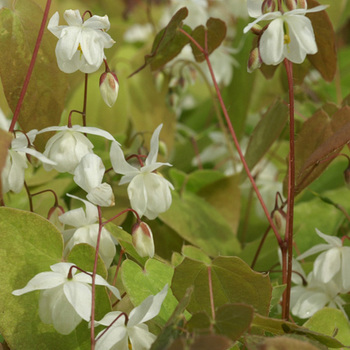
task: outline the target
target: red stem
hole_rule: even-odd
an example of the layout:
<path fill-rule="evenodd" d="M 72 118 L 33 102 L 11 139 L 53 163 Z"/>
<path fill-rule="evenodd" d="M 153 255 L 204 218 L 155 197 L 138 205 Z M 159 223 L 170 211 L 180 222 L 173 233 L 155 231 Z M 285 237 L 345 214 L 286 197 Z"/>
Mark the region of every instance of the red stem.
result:
<path fill-rule="evenodd" d="M 129 211 L 130 211 L 134 213 L 136 217 L 138 222 L 142 221 L 141 220 L 140 217 L 136 211 L 130 208 L 128 208 L 124 210 L 119 213 L 106 221 L 102 223 L 102 226 L 104 226 L 110 222 L 117 218 L 123 214 Z"/>
<path fill-rule="evenodd" d="M 83 120 L 83 126 L 86 126 L 86 115 L 87 101 L 87 97 L 88 79 L 88 75 L 89 74 L 85 73 L 85 77 L 84 94 L 83 110 L 82 114 Z"/>
<path fill-rule="evenodd" d="M 258 188 L 250 171 L 245 159 L 237 138 L 229 116 L 226 107 L 222 98 L 220 90 L 218 86 L 208 54 L 207 49 L 203 49 L 199 43 L 190 35 L 187 32 L 180 28 L 177 29 L 189 38 L 198 49 L 202 52 L 205 57 L 217 95 L 221 107 L 223 112 L 231 135 L 244 168 L 257 196 L 265 214 L 270 225 L 273 230 L 277 240 L 280 245 L 282 244 L 282 240 L 278 231 L 274 223 L 266 206 Z M 207 47 L 207 39 L 205 36 L 205 43 Z M 205 34 L 207 33 L 205 30 Z"/>
<path fill-rule="evenodd" d="M 215 312 L 214 297 L 212 283 L 211 266 L 208 266 L 208 277 L 209 289 L 210 301 L 212 316 L 214 322 L 216 317 Z"/>
<path fill-rule="evenodd" d="M 9 132 L 12 132 L 18 119 L 21 108 L 28 86 L 34 67 L 39 49 L 41 44 L 42 39 L 46 25 L 47 20 L 51 4 L 51 0 L 47 0 L 42 20 L 37 39 L 31 60 L 27 73 L 25 80 L 23 84 L 19 99 L 13 116 L 11 124 L 9 128 Z"/>
<path fill-rule="evenodd" d="M 288 180 L 288 190 L 287 213 L 287 218 L 285 238 L 284 241 L 285 243 L 282 249 L 285 255 L 288 250 L 287 259 L 287 267 L 282 269 L 284 272 L 283 279 L 287 286 L 283 295 L 282 308 L 282 317 L 287 320 L 289 319 L 291 285 L 292 269 L 293 245 L 293 230 L 294 208 L 295 186 L 295 163 L 294 140 L 294 99 L 293 76 L 293 69 L 292 64 L 293 63 L 286 59 L 284 61 L 288 79 L 289 95 L 290 129 L 290 148 L 289 157 Z M 285 278 L 285 269 L 287 273 Z"/>

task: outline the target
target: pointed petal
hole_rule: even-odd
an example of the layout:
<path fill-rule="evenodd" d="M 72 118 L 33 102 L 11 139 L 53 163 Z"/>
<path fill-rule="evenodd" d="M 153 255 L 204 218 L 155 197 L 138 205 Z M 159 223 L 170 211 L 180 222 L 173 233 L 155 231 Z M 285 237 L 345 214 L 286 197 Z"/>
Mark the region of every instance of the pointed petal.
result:
<path fill-rule="evenodd" d="M 112 322 L 114 322 L 111 328 L 125 325 L 125 318 L 124 316 L 120 316 L 119 318 L 117 317 L 123 313 L 119 311 L 113 311 L 108 313 L 99 321 L 95 321 L 94 324 L 95 327 L 99 325 L 109 326 Z"/>
<path fill-rule="evenodd" d="M 48 24 L 48 27 L 47 27 L 50 32 L 58 38 L 60 38 L 60 37 L 62 30 L 67 26 L 59 26 L 59 14 L 57 11 L 51 18 Z"/>
<path fill-rule="evenodd" d="M 330 247 L 333 247 L 328 244 L 320 244 L 318 245 L 317 245 L 304 252 L 304 253 L 297 257 L 297 260 L 301 260 L 305 258 L 320 252 L 332 248 Z"/>
<path fill-rule="evenodd" d="M 128 338 L 127 331 L 125 326 L 122 326 L 116 327 L 113 326 L 110 328 L 97 340 L 95 349 L 98 350 L 109 350 L 111 349 L 116 350 L 123 349 L 121 350 L 126 350 L 129 348 L 128 345 Z M 101 331 L 97 336 L 97 338 L 101 335 L 103 331 Z"/>
<path fill-rule="evenodd" d="M 112 165 L 113 168 L 116 173 L 124 175 L 136 175 L 140 172 L 139 171 L 138 169 L 132 166 L 125 160 L 123 152 L 118 143 L 114 142 L 113 141 L 111 146 L 110 153 L 110 157 Z"/>
<path fill-rule="evenodd" d="M 246 33 L 256 24 L 261 21 L 266 20 L 272 20 L 276 18 L 281 17 L 281 13 L 278 11 L 275 12 L 267 13 L 259 17 L 255 20 L 246 26 L 243 30 L 244 33 Z"/>
<path fill-rule="evenodd" d="M 332 236 L 324 234 L 316 228 L 317 229 L 315 229 L 318 236 L 322 238 L 330 245 L 334 247 L 342 247 L 342 243 L 341 239 L 335 236 Z"/>
<path fill-rule="evenodd" d="M 107 15 L 103 16 L 103 17 L 95 15 L 85 21 L 83 25 L 85 27 L 93 29 L 99 29 L 103 30 L 108 31 L 110 27 L 110 23 Z"/>
<path fill-rule="evenodd" d="M 20 295 L 36 290 L 40 290 L 53 288 L 58 286 L 62 284 L 66 281 L 65 277 L 58 273 L 54 272 L 42 272 L 33 277 L 27 284 L 24 288 L 15 290 L 11 293 L 14 295 Z"/>
<path fill-rule="evenodd" d="M 152 164 L 156 162 L 158 156 L 159 142 L 159 135 L 163 125 L 164 124 L 160 124 L 155 130 L 152 136 L 150 143 L 150 151 L 147 158 L 146 159 L 145 164 L 146 166 Z"/>
<path fill-rule="evenodd" d="M 104 55 L 104 49 L 100 39 L 101 39 L 98 31 L 86 28 L 82 31 L 80 39 L 80 43 L 83 54 L 88 64 L 95 66 L 100 66 L 102 63 Z"/>
<path fill-rule="evenodd" d="M 71 60 L 76 53 L 80 54 L 80 50 L 78 53 L 78 49 L 80 42 L 81 32 L 81 28 L 75 27 L 67 27 L 62 29 L 61 35 L 59 40 L 56 46 L 56 52 L 57 60 L 68 61 L 66 60 Z"/>
<path fill-rule="evenodd" d="M 168 290 L 168 284 L 166 284 L 163 289 L 159 293 L 154 296 L 152 295 L 147 298 L 138 306 L 131 311 L 129 317 L 128 327 L 132 327 L 139 324 L 147 321 L 155 317 L 159 312 L 161 308 L 163 302 L 167 294 Z"/>
<path fill-rule="evenodd" d="M 119 290 L 115 287 L 111 285 L 104 279 L 101 276 L 97 275 L 95 281 L 96 285 L 99 285 L 107 287 L 114 295 L 114 296 L 120 300 L 121 298 L 121 296 Z"/>
<path fill-rule="evenodd" d="M 41 153 L 35 150 L 36 149 L 26 148 L 22 148 L 24 149 L 20 149 L 17 151 L 21 151 L 36 157 L 38 159 L 43 163 L 51 165 L 56 165 L 56 162 L 51 160 L 45 156 Z"/>
<path fill-rule="evenodd" d="M 74 131 L 78 131 L 82 133 L 85 133 L 99 136 L 103 137 L 108 140 L 112 141 L 118 144 L 119 146 L 119 144 L 111 134 L 105 130 L 94 127 L 85 127 L 77 125 L 75 125 L 72 127 Z"/>

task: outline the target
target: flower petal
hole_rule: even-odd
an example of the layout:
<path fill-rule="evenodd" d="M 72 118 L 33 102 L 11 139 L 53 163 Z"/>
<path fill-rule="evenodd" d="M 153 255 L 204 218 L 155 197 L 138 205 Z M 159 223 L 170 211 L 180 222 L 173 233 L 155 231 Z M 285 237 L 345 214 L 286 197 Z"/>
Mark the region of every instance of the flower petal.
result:
<path fill-rule="evenodd" d="M 88 193 L 87 198 L 89 201 L 96 205 L 108 207 L 110 206 L 114 206 L 115 202 L 115 198 L 113 192 L 113 191 L 110 185 L 106 183 L 104 183 L 94 188 Z"/>
<path fill-rule="evenodd" d="M 168 284 L 166 284 L 163 289 L 159 293 L 154 296 L 152 295 L 148 297 L 138 306 L 131 311 L 129 317 L 128 327 L 132 327 L 139 324 L 147 321 L 155 317 L 160 311 L 163 302 L 167 294 L 168 290 Z"/>
<path fill-rule="evenodd" d="M 144 324 L 140 324 L 128 329 L 128 333 L 131 344 L 133 350 L 141 350 L 150 349 L 153 343 L 157 337 L 148 331 L 148 327 Z"/>
<path fill-rule="evenodd" d="M 80 27 L 83 25 L 83 21 L 81 16 L 79 10 L 71 10 L 71 9 L 65 11 L 63 17 L 64 15 L 64 18 L 70 27 L 71 26 L 75 26 Z"/>
<path fill-rule="evenodd" d="M 103 16 L 94 15 L 86 20 L 83 25 L 85 27 L 93 29 L 98 29 L 108 31 L 110 27 L 110 23 L 107 15 Z"/>
<path fill-rule="evenodd" d="M 118 143 L 114 142 L 113 141 L 111 146 L 110 153 L 110 157 L 112 165 L 113 168 L 116 173 L 124 175 L 131 175 L 135 176 L 141 172 L 136 168 L 130 165 L 125 159 L 124 154 Z"/>
<path fill-rule="evenodd" d="M 147 158 L 146 159 L 145 164 L 146 166 L 152 164 L 156 162 L 158 156 L 159 142 L 159 135 L 162 128 L 163 124 L 160 124 L 155 130 L 152 135 L 150 143 L 150 151 Z"/>
<path fill-rule="evenodd" d="M 74 309 L 79 315 L 83 320 L 89 321 L 91 313 L 91 287 L 85 284 L 76 281 L 76 277 L 80 275 L 81 273 L 74 276 L 73 280 L 67 281 L 64 285 L 64 293 L 67 299 Z"/>
<path fill-rule="evenodd" d="M 260 39 L 259 46 L 260 55 L 263 62 L 268 65 L 276 65 L 280 63 L 284 58 L 283 53 L 284 43 L 283 20 L 282 18 L 277 18 L 272 21 L 262 35 Z"/>
<path fill-rule="evenodd" d="M 317 257 L 314 263 L 314 273 L 316 278 L 322 282 L 327 283 L 332 280 L 332 279 L 337 273 L 341 268 L 341 257 L 340 248 L 332 248 L 325 252 L 324 252 Z"/>
<path fill-rule="evenodd" d="M 128 345 L 128 339 L 127 330 L 125 326 L 121 326 L 117 327 L 113 326 L 110 328 L 97 340 L 95 348 L 97 350 L 111 350 L 109 349 L 118 350 L 124 350 L 129 348 Z M 104 331 L 102 331 L 97 335 L 96 339 L 101 335 Z"/>
<path fill-rule="evenodd" d="M 145 187 L 144 180 L 144 175 L 140 174 L 136 176 L 135 176 L 130 183 L 127 190 L 131 206 L 140 216 L 143 216 L 145 211 L 146 211 L 147 205 L 147 191 Z"/>

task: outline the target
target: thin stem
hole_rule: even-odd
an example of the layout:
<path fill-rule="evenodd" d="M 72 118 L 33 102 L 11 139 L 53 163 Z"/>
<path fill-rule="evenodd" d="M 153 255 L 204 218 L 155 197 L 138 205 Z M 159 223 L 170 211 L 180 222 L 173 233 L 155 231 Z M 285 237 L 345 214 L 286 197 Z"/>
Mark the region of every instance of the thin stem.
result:
<path fill-rule="evenodd" d="M 141 220 L 140 217 L 136 211 L 130 208 L 127 208 L 111 218 L 104 222 L 102 222 L 102 226 L 104 226 L 110 222 L 117 218 L 123 214 L 130 211 L 134 213 L 136 217 L 138 222 L 142 221 Z"/>
<path fill-rule="evenodd" d="M 95 350 L 95 333 L 94 329 L 95 307 L 95 282 L 97 270 L 98 257 L 99 253 L 99 248 L 102 231 L 103 226 L 102 219 L 101 207 L 97 206 L 98 211 L 99 223 L 99 228 L 96 245 L 95 257 L 93 270 L 92 277 L 91 291 L 92 295 L 91 310 L 91 330 L 90 334 L 91 340 L 91 350 Z"/>
<path fill-rule="evenodd" d="M 289 319 L 290 298 L 291 288 L 292 267 L 293 245 L 293 230 L 294 208 L 295 186 L 295 163 L 294 140 L 294 99 L 293 76 L 292 62 L 286 59 L 284 61 L 288 79 L 289 95 L 290 128 L 290 145 L 289 156 L 288 179 L 288 189 L 287 212 L 287 218 L 285 238 L 284 240 L 287 246 L 286 248 L 288 252 L 287 257 L 288 261 L 287 272 L 287 278 L 283 277 L 287 285 L 286 289 L 283 295 L 282 308 L 282 317 L 287 320 Z"/>
<path fill-rule="evenodd" d="M 251 264 L 251 268 L 254 269 L 257 259 L 260 253 L 264 243 L 271 228 L 270 225 L 266 230 L 260 242 L 259 241 L 259 245 L 254 257 L 254 258 Z"/>
<path fill-rule="evenodd" d="M 213 321 L 215 321 L 216 315 L 215 317 L 215 312 L 214 297 L 212 283 L 211 266 L 208 266 L 208 277 L 209 289 L 210 301 L 212 316 Z"/>
<path fill-rule="evenodd" d="M 117 278 L 121 263 L 122 259 L 122 257 L 125 251 L 122 247 L 119 255 L 118 265 L 117 263 L 116 271 L 114 276 L 112 285 L 115 286 L 116 284 Z M 110 299 L 112 295 L 112 291 L 110 291 L 109 295 Z"/>
<path fill-rule="evenodd" d="M 86 115 L 87 101 L 87 97 L 88 79 L 88 73 L 85 73 L 85 77 L 84 92 L 83 113 L 82 111 L 83 121 L 83 126 L 86 126 Z"/>
<path fill-rule="evenodd" d="M 24 180 L 24 187 L 26 191 L 28 198 L 29 202 L 30 212 L 34 212 L 33 205 L 32 195 L 31 194 L 29 190 L 28 186 Z"/>
<path fill-rule="evenodd" d="M 47 0 L 42 20 L 37 39 L 31 60 L 22 88 L 18 102 L 9 128 L 9 132 L 12 132 L 18 119 L 22 104 L 29 84 L 36 60 L 37 56 L 39 50 L 46 25 L 47 20 L 51 4 L 51 0 Z"/>
<path fill-rule="evenodd" d="M 261 195 L 247 164 L 237 138 L 229 116 L 216 80 L 207 50 L 203 49 L 194 38 L 181 28 L 178 28 L 178 30 L 189 38 L 193 43 L 203 54 L 207 63 L 214 85 L 220 105 L 224 114 L 225 119 L 232 137 L 243 166 L 252 185 L 265 214 L 266 217 L 270 225 L 273 230 L 277 240 L 279 244 L 282 244 L 282 240 L 275 225 L 274 224 L 271 218 L 268 210 Z M 205 40 L 206 45 L 208 40 Z"/>

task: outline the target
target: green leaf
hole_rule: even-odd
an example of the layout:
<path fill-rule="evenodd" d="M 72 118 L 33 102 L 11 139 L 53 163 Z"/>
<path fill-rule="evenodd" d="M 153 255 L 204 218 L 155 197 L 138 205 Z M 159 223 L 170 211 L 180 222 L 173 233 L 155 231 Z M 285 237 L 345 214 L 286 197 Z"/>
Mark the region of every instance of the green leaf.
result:
<path fill-rule="evenodd" d="M 228 303 L 242 303 L 253 306 L 258 312 L 264 315 L 268 315 L 272 289 L 268 276 L 255 272 L 245 263 L 240 259 L 236 257 L 218 257 L 213 260 L 211 264 L 211 271 L 214 302 L 215 307 L 218 308 Z M 191 312 L 205 311 L 208 315 L 211 315 L 208 272 L 208 264 L 201 262 L 192 260 L 185 258 L 183 262 L 175 268 L 175 271 L 172 284 L 172 288 L 175 296 L 180 300 L 189 286 L 194 286 L 194 291 L 191 301 L 188 306 L 188 310 Z"/>
<path fill-rule="evenodd" d="M 313 55 L 308 55 L 308 59 L 312 64 L 321 74 L 324 79 L 329 82 L 332 81 L 335 75 L 337 67 L 337 58 L 335 40 L 335 35 L 333 27 L 331 22 L 325 10 L 320 12 L 312 13 L 307 13 L 306 16 L 311 20 L 315 35 L 316 43 L 318 48 L 318 52 Z M 308 0 L 308 8 L 312 8 L 320 4 L 316 0 Z"/>
<path fill-rule="evenodd" d="M 327 335 L 332 336 L 343 344 L 348 347 L 350 346 L 350 328 L 349 321 L 343 313 L 342 311 L 336 309 L 330 308 L 323 308 L 313 315 L 304 325 L 306 327 L 312 331 L 321 332 Z"/>
<path fill-rule="evenodd" d="M 174 230 L 188 242 L 199 247 L 206 253 L 213 256 L 222 255 L 233 255 L 240 251 L 239 241 L 235 237 L 229 224 L 215 208 L 199 197 L 190 193 L 183 193 L 181 198 L 177 193 L 172 192 L 172 205 L 168 211 L 159 215 L 159 218 Z"/>
<path fill-rule="evenodd" d="M 226 177 L 224 175 L 222 172 L 214 170 L 209 170 L 203 169 L 205 170 L 197 170 L 189 174 L 186 179 L 186 184 L 185 188 L 186 190 L 191 192 L 196 193 L 207 186 L 216 182 Z"/>
<path fill-rule="evenodd" d="M 191 258 L 189 259 L 200 261 L 206 264 L 210 264 L 211 263 L 211 259 L 204 253 L 199 248 L 192 246 L 188 245 L 184 245 L 182 248 L 182 254 L 186 257 Z"/>
<path fill-rule="evenodd" d="M 205 30 L 207 33 L 207 51 L 209 55 L 217 48 L 221 45 L 226 36 L 226 24 L 221 19 L 215 18 L 210 17 L 206 23 L 206 28 L 202 25 L 197 27 L 193 30 L 191 35 L 196 42 L 204 49 L 206 48 L 205 41 Z M 190 44 L 196 61 L 198 62 L 202 62 L 206 59 L 204 55 L 195 44 L 191 40 Z"/>
<path fill-rule="evenodd" d="M 145 263 L 144 271 L 138 264 L 128 259 L 122 263 L 122 280 L 125 288 L 132 302 L 136 306 L 141 304 L 144 299 L 151 295 L 155 295 L 163 289 L 166 283 L 170 286 L 174 271 L 171 266 L 154 259 L 150 259 Z M 175 309 L 178 303 L 169 287 L 169 289 L 167 296 L 163 303 L 161 310 L 157 317 L 155 319 L 162 327 L 169 318 Z"/>
<path fill-rule="evenodd" d="M 249 169 L 252 169 L 262 158 L 281 134 L 287 122 L 289 114 L 289 108 L 280 100 L 276 100 L 261 119 L 255 128 L 250 138 L 245 156 Z M 242 176 L 243 181 L 247 176 Z"/>
<path fill-rule="evenodd" d="M 61 261 L 62 257 L 63 243 L 62 236 L 55 226 L 39 215 L 10 208 L 0 208 L 0 277 L 1 281 L 0 298 L 0 332 L 12 350 L 26 350 L 30 349 L 47 350 L 59 350 L 63 348 L 68 350 L 89 349 L 89 329 L 84 321 L 69 335 L 59 335 L 51 325 L 42 324 L 38 314 L 39 290 L 20 296 L 15 296 L 10 293 L 16 289 L 23 288 L 33 276 L 41 272 L 50 271 L 50 266 Z"/>
<path fill-rule="evenodd" d="M 233 342 L 229 338 L 219 335 L 211 334 L 209 335 L 201 335 L 197 337 L 193 340 L 192 339 L 188 340 L 185 338 L 180 338 L 174 341 L 171 346 L 166 349 L 169 350 L 224 350 L 231 349 Z"/>
<path fill-rule="evenodd" d="M 218 308 L 215 312 L 216 317 L 215 320 L 215 324 L 214 328 L 218 334 L 224 335 L 235 341 L 245 332 L 248 330 L 253 319 L 254 312 L 253 308 L 247 305 L 239 304 L 227 304 Z"/>
<path fill-rule="evenodd" d="M 31 0 L 14 1 L 15 11 L 5 8 L 1 10 L 0 19 L 0 74 L 6 98 L 13 113 L 17 104 L 22 86 L 28 69 L 44 12 L 38 5 Z M 64 105 L 67 87 L 66 75 L 58 69 L 55 54 L 56 39 L 46 28 L 32 75 L 18 121 L 23 130 L 40 129 L 45 127 L 59 124 Z M 49 138 L 50 134 L 40 135 L 39 146 L 43 146 L 40 142 Z"/>

